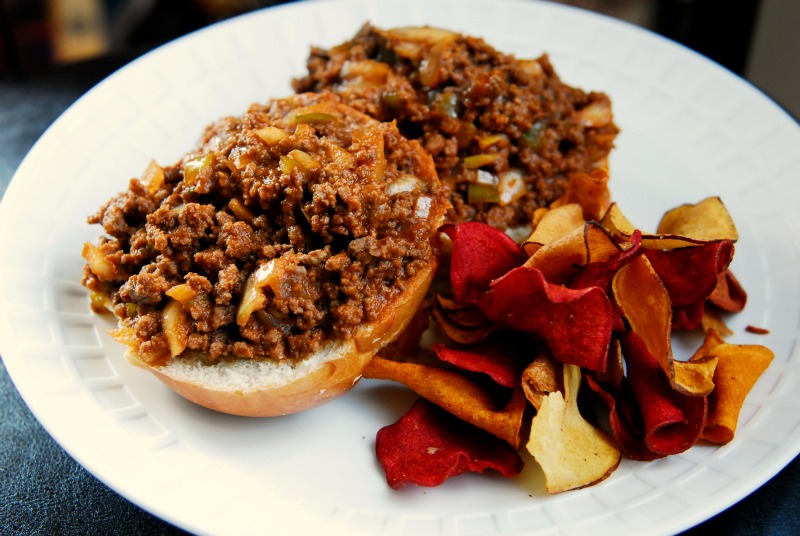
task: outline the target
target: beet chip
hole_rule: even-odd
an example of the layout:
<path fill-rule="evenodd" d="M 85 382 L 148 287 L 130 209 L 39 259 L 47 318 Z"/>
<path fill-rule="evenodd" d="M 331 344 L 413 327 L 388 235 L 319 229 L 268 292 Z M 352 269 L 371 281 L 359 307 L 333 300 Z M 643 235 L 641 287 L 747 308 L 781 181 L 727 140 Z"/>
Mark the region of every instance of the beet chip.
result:
<path fill-rule="evenodd" d="M 524 263 L 527 257 L 522 249 L 506 234 L 485 224 L 477 222 L 469 222 L 456 225 L 448 224 L 440 229 L 449 236 L 453 244 L 452 251 L 450 274 L 451 283 L 455 300 L 461 303 L 477 303 L 489 287 L 490 282 Z"/>
<path fill-rule="evenodd" d="M 519 267 L 493 282 L 489 293 L 485 295 L 479 306 L 488 318 L 517 330 L 535 334 L 545 342 L 554 358 L 563 363 L 573 364 L 595 371 L 604 371 L 612 329 L 616 317 L 605 291 L 597 287 L 574 289 L 548 283 L 540 271 L 529 267 Z"/>
<path fill-rule="evenodd" d="M 396 490 L 408 484 L 424 486 L 437 486 L 449 478 L 465 472 L 483 473 L 487 469 L 498 470 L 503 476 L 510 477 L 519 474 L 525 463 L 509 445 L 484 431 L 464 422 L 424 399 L 418 399 L 409 411 L 394 424 L 378 430 L 376 442 L 377 457 L 385 472 L 388 485 Z"/>
<path fill-rule="evenodd" d="M 440 359 L 461 369 L 473 372 L 479 372 L 487 375 L 499 385 L 512 388 L 520 385 L 521 370 L 520 361 L 517 356 L 510 352 L 499 343 L 495 342 L 472 347 L 468 349 L 458 349 L 448 347 L 444 344 L 434 344 L 432 348 Z"/>
<path fill-rule="evenodd" d="M 666 288 L 673 307 L 681 307 L 704 302 L 712 293 L 717 285 L 719 275 L 726 271 L 733 257 L 734 248 L 731 240 L 723 240 L 718 242 L 712 242 L 692 247 L 664 251 L 644 249 L 645 254 Z"/>
<path fill-rule="evenodd" d="M 666 456 L 681 453 L 693 446 L 699 438 L 705 425 L 707 412 L 707 398 L 703 396 L 691 396 L 679 393 L 672 388 L 669 378 L 659 363 L 648 350 L 644 342 L 634 331 L 628 331 L 621 339 L 627 367 L 629 384 L 641 411 L 645 429 L 645 444 L 652 453 Z"/>

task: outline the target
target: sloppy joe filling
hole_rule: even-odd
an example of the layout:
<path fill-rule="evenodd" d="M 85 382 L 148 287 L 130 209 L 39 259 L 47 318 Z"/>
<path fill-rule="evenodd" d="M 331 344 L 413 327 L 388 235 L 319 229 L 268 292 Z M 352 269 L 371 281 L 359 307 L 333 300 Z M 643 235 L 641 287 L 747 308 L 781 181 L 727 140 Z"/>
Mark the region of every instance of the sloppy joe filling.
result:
<path fill-rule="evenodd" d="M 359 325 L 379 319 L 417 271 L 435 261 L 430 239 L 448 205 L 431 159 L 416 142 L 405 139 L 393 123 L 381 123 L 345 105 L 331 94 L 306 94 L 251 107 L 244 115 L 222 119 L 207 128 L 196 150 L 171 167 L 152 164 L 141 178 L 131 180 L 128 189 L 107 202 L 88 222 L 101 224 L 107 236 L 85 246 L 84 284 L 91 290 L 94 309 L 110 309 L 120 321 L 114 337 L 134 348 L 145 361 L 156 364 L 186 354 L 203 354 L 211 361 L 226 357 L 247 358 L 299 359 L 319 349 L 326 339 L 349 339 Z"/>
<path fill-rule="evenodd" d="M 439 176 L 449 191 L 453 209 L 447 216 L 452 223 L 470 220 L 482 221 L 500 229 L 529 224 L 535 209 L 549 204 L 563 193 L 571 172 L 588 172 L 597 167 L 605 167 L 618 130 L 613 121 L 610 99 L 603 93 L 582 91 L 562 83 L 546 55 L 527 61 L 497 51 L 481 39 L 430 27 L 404 28 L 385 30 L 366 24 L 352 40 L 330 49 L 313 48 L 307 62 L 308 74 L 292 82 L 296 91 L 333 91 L 342 96 L 350 105 L 382 121 L 396 120 L 403 135 L 419 140 L 434 158 Z"/>

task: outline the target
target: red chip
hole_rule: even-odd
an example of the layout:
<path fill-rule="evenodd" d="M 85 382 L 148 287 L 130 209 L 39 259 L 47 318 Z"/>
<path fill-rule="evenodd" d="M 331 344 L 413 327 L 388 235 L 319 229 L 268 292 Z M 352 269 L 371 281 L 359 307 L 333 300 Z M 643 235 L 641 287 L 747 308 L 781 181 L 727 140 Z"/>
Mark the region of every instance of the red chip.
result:
<path fill-rule="evenodd" d="M 464 370 L 483 373 L 487 375 L 498 384 L 505 387 L 515 387 L 520 385 L 521 372 L 520 359 L 497 341 L 492 342 L 478 346 L 473 346 L 468 349 L 458 349 L 448 347 L 444 344 L 435 344 L 431 347 L 440 359 L 457 367 Z"/>
<path fill-rule="evenodd" d="M 453 244 L 451 260 L 450 276 L 454 299 L 461 303 L 477 303 L 489 287 L 490 282 L 524 263 L 527 257 L 522 249 L 506 234 L 488 225 L 478 222 L 468 222 L 456 225 L 452 224 L 444 225 L 440 230 L 449 236 Z"/>
<path fill-rule="evenodd" d="M 644 441 L 644 431 L 641 416 L 635 400 L 630 392 L 627 382 L 623 383 L 622 388 L 617 388 L 612 385 L 601 383 L 589 374 L 585 374 L 585 378 L 589 387 L 596 393 L 609 409 L 608 419 L 611 431 L 618 446 L 625 456 L 631 459 L 641 461 L 650 461 L 664 457 L 649 450 Z"/>
<path fill-rule="evenodd" d="M 667 290 L 673 307 L 679 307 L 694 304 L 706 300 L 712 293 L 717 285 L 719 275 L 726 271 L 733 257 L 734 249 L 733 242 L 729 240 L 722 240 L 718 242 L 711 242 L 697 246 L 670 250 L 659 250 L 645 249 L 645 254 Z"/>
<path fill-rule="evenodd" d="M 699 438 L 704 428 L 707 414 L 707 397 L 684 395 L 673 389 L 666 374 L 661 366 L 648 350 L 642 339 L 632 330 L 622 336 L 621 341 L 627 367 L 627 378 L 641 411 L 645 429 L 645 443 L 648 449 L 657 454 L 666 456 L 681 453 L 693 446 Z"/>
<path fill-rule="evenodd" d="M 518 267 L 492 283 L 490 292 L 486 293 L 479 306 L 488 319 L 505 325 L 513 329 L 535 334 L 544 341 L 554 358 L 563 363 L 573 364 L 595 371 L 605 371 L 612 328 L 617 318 L 604 290 L 598 287 L 571 289 L 547 282 L 539 270 L 529 267 Z"/>
<path fill-rule="evenodd" d="M 395 423 L 379 430 L 376 439 L 376 452 L 378 460 L 384 469 L 389 486 L 398 489 L 408 484 L 424 486 L 437 486 L 449 478 L 465 472 L 483 473 L 487 468 L 496 470 L 506 477 L 516 476 L 522 470 L 524 463 L 520 456 L 508 444 L 492 435 L 457 418 L 427 400 L 419 398 L 408 412 Z"/>

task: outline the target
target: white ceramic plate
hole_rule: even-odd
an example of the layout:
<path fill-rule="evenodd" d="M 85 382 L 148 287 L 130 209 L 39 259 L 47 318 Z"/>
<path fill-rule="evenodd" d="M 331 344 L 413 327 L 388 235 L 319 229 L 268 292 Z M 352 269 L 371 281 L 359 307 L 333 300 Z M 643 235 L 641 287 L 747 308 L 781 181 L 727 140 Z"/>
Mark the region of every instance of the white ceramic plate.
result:
<path fill-rule="evenodd" d="M 344 0 L 278 7 L 216 25 L 159 49 L 119 71 L 80 99 L 48 130 L 26 158 L 7 191 L 0 214 L 0 343 L 5 364 L 28 405 L 55 439 L 89 471 L 136 504 L 181 527 L 197 533 L 331 534 L 344 533 L 444 535 L 586 533 L 598 534 L 675 533 L 712 516 L 760 486 L 800 452 L 800 351 L 798 347 L 800 237 L 800 129 L 786 114 L 746 83 L 689 51 L 636 28 L 586 12 L 539 2 L 474 0 L 373 2 L 365 0 Z M 612 160 L 612 191 L 632 221 L 651 231 L 665 209 L 719 193 L 733 214 L 741 234 L 733 267 L 751 295 L 746 311 L 731 319 L 737 342 L 766 344 L 777 356 L 746 401 L 735 441 L 725 447 L 697 446 L 685 454 L 649 463 L 625 461 L 610 479 L 592 488 L 547 497 L 539 468 L 531 461 L 517 479 L 462 475 L 437 488 L 388 489 L 373 454 L 375 432 L 401 415 L 413 397 L 393 384 L 363 382 L 352 394 L 320 409 L 287 418 L 251 420 L 214 414 L 184 402 L 147 374 L 122 362 L 122 349 L 105 334 L 108 322 L 89 312 L 86 293 L 80 285 L 82 242 L 95 239 L 101 230 L 85 225 L 85 217 L 142 172 L 151 157 L 167 165 L 193 146 L 204 125 L 224 114 L 241 113 L 249 103 L 290 94 L 290 78 L 302 74 L 310 44 L 329 46 L 348 39 L 366 19 L 382 27 L 429 23 L 480 36 L 501 50 L 532 58 L 547 51 L 564 81 L 586 89 L 598 88 L 611 94 L 622 133 Z M 770 329 L 769 336 L 748 335 L 742 328 L 749 323 Z"/>

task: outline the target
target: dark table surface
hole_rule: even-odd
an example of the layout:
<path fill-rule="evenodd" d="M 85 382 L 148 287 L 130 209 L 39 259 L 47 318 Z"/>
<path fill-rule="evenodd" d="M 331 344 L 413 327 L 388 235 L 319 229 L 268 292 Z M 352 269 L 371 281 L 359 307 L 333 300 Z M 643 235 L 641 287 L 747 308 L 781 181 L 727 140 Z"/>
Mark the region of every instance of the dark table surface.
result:
<path fill-rule="evenodd" d="M 36 535 L 75 534 L 184 534 L 184 532 L 149 514 L 112 491 L 74 461 L 46 432 L 28 409 L 12 383 L 4 366 L 0 363 L 0 534 Z M 11 177 L 34 142 L 67 107 L 86 91 L 132 58 L 123 56 L 105 58 L 13 79 L 0 80 L 0 193 L 4 191 Z M 800 462 L 796 459 L 760 489 L 720 514 L 685 534 L 773 535 L 800 534 Z"/>

